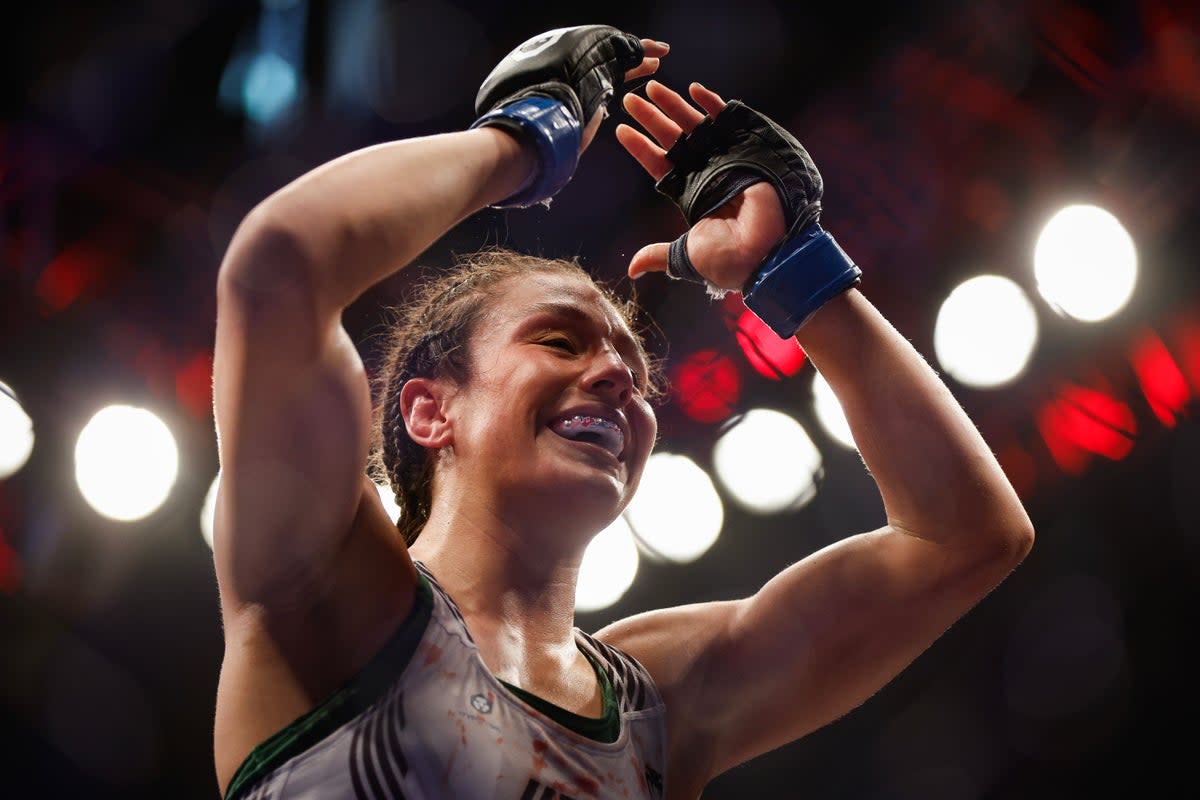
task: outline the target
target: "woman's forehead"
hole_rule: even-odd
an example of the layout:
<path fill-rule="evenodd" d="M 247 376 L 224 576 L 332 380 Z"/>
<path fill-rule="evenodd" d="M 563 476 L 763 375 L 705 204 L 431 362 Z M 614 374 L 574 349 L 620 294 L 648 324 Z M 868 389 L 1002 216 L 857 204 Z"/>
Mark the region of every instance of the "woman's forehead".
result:
<path fill-rule="evenodd" d="M 624 317 L 609 298 L 593 283 L 585 277 L 554 273 L 530 273 L 529 275 L 507 280 L 500 288 L 494 307 L 496 311 L 517 321 L 542 312 L 565 311 L 572 316 L 582 314 L 604 323 L 606 327 L 615 328 L 628 333 L 628 326 Z"/>

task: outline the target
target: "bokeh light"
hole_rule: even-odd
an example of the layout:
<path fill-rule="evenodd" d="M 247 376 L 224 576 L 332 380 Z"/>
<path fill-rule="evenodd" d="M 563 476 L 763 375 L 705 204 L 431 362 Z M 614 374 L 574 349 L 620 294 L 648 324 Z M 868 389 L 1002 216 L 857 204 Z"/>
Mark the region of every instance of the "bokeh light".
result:
<path fill-rule="evenodd" d="M 210 484 L 203 501 L 200 516 L 200 527 L 202 535 L 209 548 L 213 549 L 214 541 L 215 506 L 222 472 L 219 471 Z"/>
<path fill-rule="evenodd" d="M 732 413 L 741 393 L 741 376 L 730 358 L 715 350 L 708 349 L 691 354 L 673 371 L 672 385 L 677 404 L 686 415 L 697 422 L 712 423 L 727 419 Z"/>
<path fill-rule="evenodd" d="M 946 372 L 963 384 L 980 388 L 999 387 L 1017 378 L 1027 365 L 1038 337 L 1037 317 L 1032 305 L 1021 288 L 1005 277 L 994 275 L 980 275 L 964 282 L 954 289 L 943 303 L 937 316 L 934 334 L 934 348 L 939 361 Z"/>
<path fill-rule="evenodd" d="M 830 437 L 843 446 L 852 449 L 857 449 L 850 426 L 839 400 L 825 377 L 818 372 L 814 376 L 811 388 L 815 413 L 821 426 Z"/>
<path fill-rule="evenodd" d="M 0 479 L 8 478 L 24 466 L 33 450 L 35 439 L 32 421 L 8 385 L 0 381 Z"/>
<path fill-rule="evenodd" d="M 804 366 L 806 355 L 796 339 L 792 337 L 781 338 L 764 322 L 750 310 L 745 310 L 738 319 L 736 326 L 736 338 L 747 359 L 756 372 L 772 380 L 778 380 L 796 375 Z"/>
<path fill-rule="evenodd" d="M 651 556 L 679 563 L 691 562 L 703 555 L 717 539 L 724 521 L 723 504 L 709 475 L 691 459 L 684 455 L 660 452 L 648 459 L 638 491 L 626 510 L 626 517 L 640 546 Z"/>
<path fill-rule="evenodd" d="M 761 514 L 774 513 L 797 508 L 808 502 L 816 494 L 817 482 L 822 470 L 822 457 L 804 428 L 791 416 L 772 409 L 758 408 L 747 412 L 724 432 L 714 445 L 713 460 L 717 477 L 736 502 L 748 511 Z"/>
<path fill-rule="evenodd" d="M 178 450 L 172 433 L 160 418 L 147 409 L 123 405 L 111 405 L 97 412 L 81 430 L 75 448 L 75 474 L 80 491 L 91 507 L 102 515 L 116 520 L 133 521 L 149 515 L 164 502 L 175 482 L 178 469 Z"/>
<path fill-rule="evenodd" d="M 585 612 L 599 610 L 610 606 L 619 600 L 631 586 L 636 576 L 639 562 L 638 552 L 631 528 L 623 517 L 618 517 L 614 522 L 594 537 L 585 552 L 581 565 L 576 588 L 575 610 Z"/>
<path fill-rule="evenodd" d="M 249 61 L 241 88 L 241 102 L 247 116 L 256 122 L 266 124 L 278 118 L 294 105 L 299 94 L 300 82 L 295 67 L 273 52 L 259 52 Z"/>
<path fill-rule="evenodd" d="M 1093 205 L 1073 205 L 1062 209 L 1047 222 L 1038 239 L 1034 254 L 1034 272 L 1039 293 L 1058 313 L 1084 322 L 1095 322 L 1110 317 L 1126 305 L 1132 294 L 1137 278 L 1137 253 L 1132 239 L 1122 224 L 1110 212 Z"/>
<path fill-rule="evenodd" d="M 1123 459 L 1131 453 L 1138 431 L 1137 420 L 1131 408 L 1119 399 L 1097 389 L 1082 386 L 1068 385 L 1061 388 L 1054 398 L 1043 403 L 1037 414 L 1036 424 L 1048 451 L 1060 469 L 1069 474 L 1082 474 L 1093 456 L 1100 456 L 1114 461 Z"/>

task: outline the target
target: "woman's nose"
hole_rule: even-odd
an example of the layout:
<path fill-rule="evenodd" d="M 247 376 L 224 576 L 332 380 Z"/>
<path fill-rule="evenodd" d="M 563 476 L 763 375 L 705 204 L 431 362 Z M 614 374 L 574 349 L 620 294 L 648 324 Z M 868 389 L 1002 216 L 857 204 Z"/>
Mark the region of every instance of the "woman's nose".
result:
<path fill-rule="evenodd" d="M 608 347 L 596 356 L 587 378 L 589 387 L 596 394 L 612 394 L 610 399 L 620 405 L 624 405 L 630 399 L 634 383 L 630 367 L 613 348 Z"/>

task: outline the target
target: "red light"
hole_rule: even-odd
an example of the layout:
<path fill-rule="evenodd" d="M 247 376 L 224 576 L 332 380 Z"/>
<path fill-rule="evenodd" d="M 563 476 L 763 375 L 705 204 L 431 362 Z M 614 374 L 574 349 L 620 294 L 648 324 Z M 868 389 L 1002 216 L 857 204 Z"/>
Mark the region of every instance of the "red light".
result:
<path fill-rule="evenodd" d="M 1159 337 L 1153 333 L 1147 333 L 1134 345 L 1131 360 L 1143 393 L 1156 417 L 1167 427 L 1174 427 L 1177 416 L 1191 398 L 1184 375 Z"/>
<path fill-rule="evenodd" d="M 733 412 L 740 394 L 741 377 L 731 359 L 715 350 L 706 350 L 692 354 L 677 368 L 673 382 L 678 404 L 687 416 L 699 422 L 712 423 L 728 418 Z"/>
<path fill-rule="evenodd" d="M 175 372 L 175 389 L 178 402 L 195 417 L 205 420 L 210 417 L 212 410 L 212 359 L 209 353 L 203 352 L 195 355 Z"/>
<path fill-rule="evenodd" d="M 70 246 L 57 256 L 43 271 L 36 282 L 35 291 L 47 310 L 53 313 L 60 312 L 73 303 L 88 287 L 95 279 L 103 267 L 99 262 L 99 255 L 87 242 Z"/>
<path fill-rule="evenodd" d="M 1052 456 L 1062 470 L 1077 475 L 1084 470 L 1091 455 L 1099 455 L 1112 460 L 1121 460 L 1131 451 L 1137 430 L 1135 417 L 1128 406 L 1101 392 L 1089 388 L 1071 386 L 1061 391 L 1057 398 L 1043 407 L 1037 417 L 1037 425 Z"/>
<path fill-rule="evenodd" d="M 780 380 L 784 377 L 791 377 L 798 373 L 804 365 L 806 356 L 798 342 L 793 338 L 782 339 L 751 311 L 746 310 L 737 319 L 735 330 L 736 339 L 750 363 L 757 372 L 773 380 Z"/>

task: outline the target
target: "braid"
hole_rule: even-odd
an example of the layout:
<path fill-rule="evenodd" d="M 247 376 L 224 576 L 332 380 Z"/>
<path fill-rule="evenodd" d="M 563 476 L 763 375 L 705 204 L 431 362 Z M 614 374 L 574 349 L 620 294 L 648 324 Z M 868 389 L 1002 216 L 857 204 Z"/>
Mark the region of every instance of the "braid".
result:
<path fill-rule="evenodd" d="M 399 314 L 389 331 L 376 388 L 377 398 L 375 436 L 370 468 L 375 482 L 387 481 L 401 510 L 397 526 L 409 546 L 415 541 L 431 512 L 435 455 L 409 438 L 399 399 L 404 384 L 414 377 L 447 377 L 461 384 L 470 376 L 469 342 L 477 326 L 489 311 L 495 288 L 504 280 L 537 272 L 566 274 L 592 281 L 587 272 L 573 261 L 540 258 L 493 247 L 458 263 L 452 270 L 420 286 L 412 303 L 397 310 Z M 618 300 L 603 287 L 599 287 L 627 319 L 631 318 L 632 304 Z"/>
<path fill-rule="evenodd" d="M 406 378 L 403 371 L 397 370 L 387 389 L 386 415 L 383 421 L 384 428 L 382 458 L 387 474 L 388 483 L 393 489 L 394 499 L 402 511 L 398 524 L 407 544 L 412 544 L 428 516 L 431 476 L 431 460 L 426 457 L 424 451 L 407 434 L 397 398 Z"/>
<path fill-rule="evenodd" d="M 470 307 L 457 314 L 445 314 L 441 322 L 449 324 L 445 330 L 430 327 L 432 314 L 442 293 L 437 293 L 430 302 L 413 307 L 421 310 L 410 322 L 397 326 L 393 356 L 385 369 L 378 432 L 379 442 L 376 472 L 386 477 L 401 512 L 397 525 L 407 544 L 412 544 L 427 520 L 431 509 L 432 494 L 433 460 L 425 448 L 413 441 L 408 434 L 400 402 L 400 391 L 410 378 L 448 376 L 460 381 L 465 378 L 467 369 L 465 343 L 478 309 Z M 424 333 L 413 340 L 412 334 L 423 329 Z"/>

